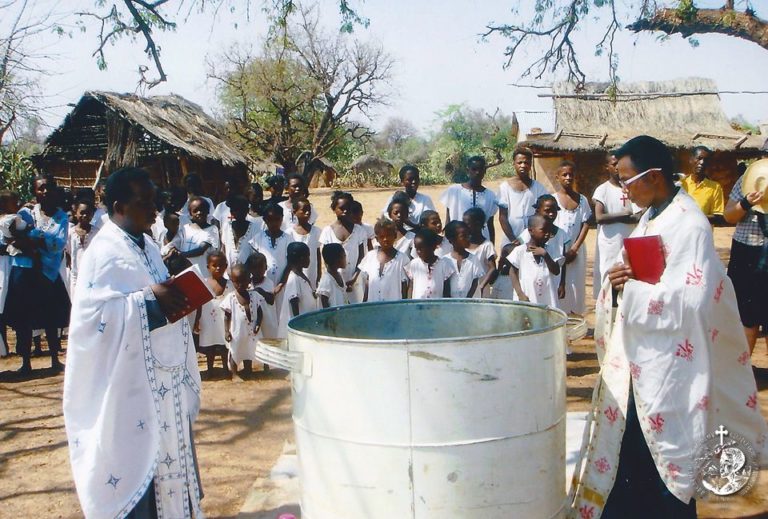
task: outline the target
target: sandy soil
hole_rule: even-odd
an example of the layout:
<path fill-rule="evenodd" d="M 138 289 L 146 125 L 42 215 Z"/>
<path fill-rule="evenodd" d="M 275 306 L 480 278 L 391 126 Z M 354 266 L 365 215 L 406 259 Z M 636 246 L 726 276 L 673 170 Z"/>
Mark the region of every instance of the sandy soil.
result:
<path fill-rule="evenodd" d="M 20 379 L 12 372 L 20 365 L 20 358 L 13 356 L 0 361 L 0 516 L 12 518 L 41 517 L 74 518 L 82 516 L 72 482 L 67 455 L 61 408 L 62 376 L 48 373 L 49 360 L 45 357 L 33 359 L 35 371 L 31 377 Z M 281 452 L 284 440 L 292 439 L 290 389 L 285 372 L 258 373 L 243 382 L 233 382 L 220 378 L 204 382 L 202 412 L 195 426 L 205 497 L 204 508 L 208 516 L 222 518 L 236 516 L 253 481 L 258 477 L 265 477 Z M 588 410 L 597 371 L 597 362 L 591 342 L 583 339 L 573 346 L 574 353 L 568 358 L 568 410 Z M 701 503 L 699 507 L 699 517 L 768 517 L 768 474 L 764 473 L 759 486 L 747 498 L 718 505 Z M 768 356 L 765 345 L 761 341 L 753 358 L 760 391 L 760 402 L 763 415 L 768 417 Z M 355 197 L 367 208 L 366 221 L 373 223 L 392 189 L 378 190 L 354 190 Z M 318 225 L 326 225 L 333 218 L 328 207 L 330 190 L 322 189 L 313 193 L 313 201 L 320 214 Z M 731 229 L 716 229 L 716 244 L 722 257 L 726 257 L 730 243 Z M 432 186 L 421 189 L 436 201 L 445 186 Z M 590 232 L 587 245 L 590 265 L 594 242 L 594 232 Z M 591 284 L 591 271 L 586 278 Z M 586 291 L 591 297 L 591 285 Z"/>

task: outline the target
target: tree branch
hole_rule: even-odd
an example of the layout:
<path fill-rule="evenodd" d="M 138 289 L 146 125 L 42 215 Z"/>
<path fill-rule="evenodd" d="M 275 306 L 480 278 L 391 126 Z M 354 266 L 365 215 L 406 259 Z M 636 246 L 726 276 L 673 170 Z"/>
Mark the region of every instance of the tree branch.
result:
<path fill-rule="evenodd" d="M 732 3 L 721 9 L 697 9 L 692 12 L 687 10 L 688 16 L 682 17 L 678 9 L 659 9 L 649 17 L 641 18 L 626 27 L 634 32 L 647 31 L 660 31 L 670 35 L 678 33 L 687 38 L 695 34 L 717 33 L 737 37 L 757 44 L 768 50 L 768 22 L 757 17 L 750 11 L 741 12 L 732 8 Z"/>

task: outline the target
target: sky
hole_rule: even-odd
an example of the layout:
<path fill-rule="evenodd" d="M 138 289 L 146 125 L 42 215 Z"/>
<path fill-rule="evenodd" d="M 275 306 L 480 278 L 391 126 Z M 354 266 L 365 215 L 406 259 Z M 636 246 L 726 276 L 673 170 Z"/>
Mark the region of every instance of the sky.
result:
<path fill-rule="evenodd" d="M 505 70 L 505 40 L 497 37 L 484 42 L 479 36 L 490 21 L 516 23 L 529 18 L 532 1 L 492 0 L 359 0 L 353 3 L 370 22 L 369 28 L 357 27 L 354 37 L 382 45 L 396 60 L 390 104 L 377 109 L 368 124 L 380 129 L 392 115 L 410 120 L 425 134 L 435 127 L 436 112 L 452 104 L 463 103 L 492 113 L 498 108 L 506 114 L 516 112 L 524 130 L 535 125 L 547 130 L 555 126 L 551 99 L 537 96 L 548 90 L 514 87 L 513 83 L 549 85 L 559 77 L 549 75 L 538 81 L 520 77 L 520 73 L 541 50 L 530 46 L 521 60 Z M 47 33 L 34 37 L 34 53 L 45 57 L 41 65 L 49 71 L 41 80 L 46 106 L 44 119 L 55 128 L 86 90 L 136 91 L 139 64 L 147 64 L 140 42 L 122 41 L 106 48 L 107 71 L 100 71 L 92 54 L 97 46 L 98 25 L 88 20 L 88 30 L 81 34 L 72 24 L 73 17 L 60 10 L 63 3 L 67 9 L 93 9 L 94 1 L 80 0 L 61 2 L 38 0 L 34 8 L 39 12 L 50 11 L 74 34 L 62 37 Z M 699 35 L 696 49 L 678 35 L 661 42 L 656 34 L 635 35 L 624 30 L 618 35 L 619 75 L 623 81 L 662 80 L 693 76 L 714 78 L 720 90 L 767 90 L 764 77 L 768 66 L 768 51 L 750 42 L 719 35 Z M 241 11 L 193 14 L 174 32 L 161 33 L 157 36 L 168 81 L 148 91 L 148 95 L 175 93 L 203 106 L 211 114 L 218 110 L 215 83 L 206 79 L 207 63 L 233 44 L 258 46 L 268 27 L 263 14 L 256 8 L 248 21 Z M 594 39 L 605 25 L 605 20 L 588 19 L 575 38 L 588 80 L 607 81 L 607 62 L 594 56 Z M 728 117 L 742 117 L 753 123 L 768 121 L 768 95 L 721 95 L 722 105 Z M 319 0 L 321 23 L 331 31 L 339 28 L 337 0 Z M 629 0 L 619 0 L 621 15 L 627 17 Z M 701 7 L 719 5 L 723 2 L 698 1 Z M 768 7 L 763 7 L 757 14 L 768 18 Z M 510 10 L 514 4 L 523 5 L 517 14 Z"/>

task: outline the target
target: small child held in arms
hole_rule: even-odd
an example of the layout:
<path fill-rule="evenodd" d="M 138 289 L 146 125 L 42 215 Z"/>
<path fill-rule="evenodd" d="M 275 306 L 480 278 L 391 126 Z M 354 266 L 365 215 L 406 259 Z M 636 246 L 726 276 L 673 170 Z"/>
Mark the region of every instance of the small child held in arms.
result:
<path fill-rule="evenodd" d="M 238 366 L 242 361 L 245 373 L 250 373 L 252 369 L 252 362 L 255 358 L 255 354 L 257 342 L 261 335 L 260 330 L 263 314 L 258 294 L 250 289 L 250 278 L 247 268 L 241 264 L 235 264 L 230 271 L 230 279 L 234 290 L 224 297 L 220 303 L 220 307 L 224 314 L 224 336 L 229 352 L 229 363 L 230 375 L 236 374 Z"/>
<path fill-rule="evenodd" d="M 437 235 L 432 231 L 425 229 L 421 229 L 415 233 L 414 244 L 417 254 L 417 258 L 413 259 L 405 269 L 410 281 L 410 294 L 412 299 L 429 299 L 445 297 L 450 297 L 451 290 L 450 279 L 454 272 L 453 267 L 448 259 L 436 257 L 435 252 L 438 242 Z"/>
<path fill-rule="evenodd" d="M 228 265 L 226 255 L 220 251 L 213 251 L 207 255 L 207 270 L 210 276 L 205 279 L 208 286 L 215 296 L 212 300 L 206 303 L 196 311 L 193 328 L 193 333 L 200 335 L 198 342 L 200 352 L 206 356 L 207 370 L 205 374 L 207 379 L 212 377 L 216 355 L 221 358 L 222 366 L 227 374 L 229 373 L 228 366 L 226 359 L 227 351 L 225 333 L 224 317 L 220 308 L 223 300 L 233 291 L 232 284 L 228 282 L 225 276 Z"/>
<path fill-rule="evenodd" d="M 322 249 L 322 256 L 326 266 L 326 271 L 320 279 L 316 292 L 318 299 L 318 308 L 320 309 L 347 304 L 346 285 L 340 271 L 346 267 L 346 254 L 342 245 L 337 243 L 329 243 Z"/>
<path fill-rule="evenodd" d="M 318 286 L 320 279 L 321 269 L 320 238 L 321 230 L 318 226 L 314 225 L 315 218 L 311 217 L 314 213 L 314 209 L 306 197 L 300 197 L 292 202 L 292 217 L 295 223 L 286 231 L 293 241 L 305 243 L 309 247 L 310 253 L 310 265 L 305 271 L 306 276 L 313 288 Z"/>
<path fill-rule="evenodd" d="M 369 302 L 398 300 L 407 298 L 408 280 L 405 269 L 411 259 L 394 247 L 397 234 L 397 226 L 393 221 L 382 218 L 376 222 L 374 229 L 377 246 L 367 253 L 360 265 L 360 271 L 365 277 L 365 288 L 363 300 Z"/>
<path fill-rule="evenodd" d="M 516 294 L 515 300 L 531 302 L 556 307 L 558 302 L 557 289 L 557 281 L 560 270 L 560 265 L 549 254 L 546 249 L 546 244 L 548 239 L 547 222 L 545 218 L 538 214 L 533 214 L 528 221 L 528 230 L 530 234 L 530 243 L 519 245 L 513 249 L 508 258 L 511 265 L 510 277 Z"/>
<path fill-rule="evenodd" d="M 287 264 L 288 274 L 283 291 L 283 301 L 279 319 L 280 332 L 278 337 L 287 338 L 287 327 L 290 319 L 299 315 L 317 309 L 317 304 L 312 286 L 303 270 L 309 266 L 310 258 L 310 249 L 305 243 L 293 242 L 288 245 L 287 252 Z"/>
<path fill-rule="evenodd" d="M 0 191 L 0 234 L 3 239 L 4 244 L 26 233 L 29 229 L 29 227 L 22 217 L 18 214 L 19 208 L 19 197 L 18 193 L 8 190 Z M 13 256 L 20 254 L 20 250 L 12 245 L 7 246 L 8 255 Z"/>
<path fill-rule="evenodd" d="M 436 211 L 427 209 L 422 212 L 418 223 L 421 228 L 429 229 L 438 235 L 438 246 L 435 252 L 436 255 L 440 257 L 447 255 L 452 251 L 452 247 L 450 243 L 442 234 L 444 229 L 438 212 Z M 411 255 L 412 259 L 416 257 L 415 250 L 412 249 Z"/>
<path fill-rule="evenodd" d="M 263 317 L 261 330 L 263 339 L 274 339 L 278 338 L 278 316 L 275 302 L 276 298 L 275 293 L 275 285 L 271 279 L 266 276 L 267 266 L 267 261 L 265 256 L 261 252 L 255 251 L 249 256 L 245 264 L 251 277 L 251 287 L 262 299 L 261 304 Z"/>
<path fill-rule="evenodd" d="M 470 244 L 467 250 L 477 258 L 479 264 L 483 267 L 484 273 L 483 278 L 479 281 L 479 286 L 481 290 L 481 297 L 488 297 L 490 280 L 494 278 L 496 274 L 496 257 L 493 243 L 483 235 L 483 229 L 486 223 L 486 217 L 484 211 L 478 207 L 472 207 L 463 213 L 463 222 L 468 226 L 470 234 Z"/>
<path fill-rule="evenodd" d="M 74 215 L 76 223 L 70 226 L 67 241 L 66 252 L 70 270 L 69 282 L 70 290 L 70 296 L 73 296 L 77 280 L 79 266 L 83 254 L 96 234 L 99 228 L 92 225 L 92 221 L 95 209 L 94 205 L 90 200 L 85 199 L 77 201 Z"/>
<path fill-rule="evenodd" d="M 454 220 L 448 223 L 445 230 L 446 237 L 453 247 L 452 252 L 443 257 L 451 263 L 455 272 L 450 279 L 451 292 L 450 297 L 455 298 L 466 298 L 479 297 L 483 287 L 478 286 L 479 280 L 483 277 L 485 270 L 478 262 L 477 257 L 469 253 L 466 248 L 470 245 L 470 234 L 468 226 L 462 222 Z"/>
<path fill-rule="evenodd" d="M 497 276 L 491 285 L 491 298 L 499 300 L 514 300 L 514 290 L 510 276 L 511 266 L 508 257 L 514 248 L 513 243 L 508 243 L 502 247 Z"/>
<path fill-rule="evenodd" d="M 162 256 L 165 258 L 174 253 L 179 253 L 175 249 L 173 243 L 180 229 L 180 216 L 174 212 L 166 212 L 163 217 L 164 232 L 162 233 L 158 242 Z"/>

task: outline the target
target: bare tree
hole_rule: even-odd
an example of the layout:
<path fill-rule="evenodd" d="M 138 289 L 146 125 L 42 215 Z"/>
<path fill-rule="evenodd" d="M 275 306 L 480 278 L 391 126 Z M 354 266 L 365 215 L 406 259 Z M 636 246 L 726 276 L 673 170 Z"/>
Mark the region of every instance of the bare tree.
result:
<path fill-rule="evenodd" d="M 19 125 L 31 120 L 37 119 L 41 101 L 41 96 L 38 84 L 38 78 L 42 71 L 40 62 L 42 58 L 29 48 L 34 36 L 51 28 L 48 15 L 37 19 L 31 12 L 31 1 L 16 1 L 0 2 L 0 18 L 10 21 L 6 33 L 0 35 L 0 144 L 9 134 L 13 135 Z"/>
<path fill-rule="evenodd" d="M 107 67 L 106 46 L 124 37 L 141 39 L 145 46 L 144 50 L 156 73 L 156 77 L 148 78 L 149 67 L 143 64 L 139 68 L 140 78 L 139 87 L 151 88 L 167 80 L 161 57 L 161 50 L 155 39 L 157 32 L 171 31 L 176 29 L 178 23 L 182 23 L 194 12 L 209 12 L 216 18 L 221 9 L 240 12 L 248 21 L 256 8 L 260 8 L 272 22 L 274 27 L 284 27 L 289 16 L 298 9 L 298 3 L 292 0 L 131 0 L 113 1 L 95 0 L 95 10 L 77 12 L 83 19 L 94 20 L 99 27 L 98 45 L 93 54 L 101 70 Z M 339 0 L 339 10 L 342 17 L 341 31 L 351 32 L 355 25 L 368 26 L 368 21 L 359 15 L 349 0 Z M 174 20 L 180 16 L 181 22 Z"/>
<path fill-rule="evenodd" d="M 316 9 L 300 9 L 283 28 L 266 41 L 258 57 L 233 49 L 217 62 L 225 65 L 212 66 L 208 76 L 218 82 L 221 101 L 234 133 L 250 151 L 270 157 L 283 165 L 288 172 L 307 169 L 312 161 L 326 156 L 346 138 L 364 139 L 373 136 L 370 128 L 355 120 L 355 116 L 368 116 L 372 108 L 385 102 L 394 61 L 379 47 L 352 40 L 345 34 L 326 34 L 319 28 Z M 300 155 L 304 160 L 304 164 L 296 164 Z"/>
<path fill-rule="evenodd" d="M 697 9 L 694 0 L 676 0 L 672 1 L 642 0 L 629 6 L 625 21 L 618 13 L 616 0 L 536 0 L 534 18 L 527 24 L 489 23 L 483 37 L 495 35 L 501 36 L 510 40 L 505 52 L 508 67 L 518 58 L 520 49 L 529 44 L 539 42 L 544 44 L 543 54 L 524 69 L 522 77 L 531 76 L 538 79 L 561 68 L 566 70 L 568 78 L 579 88 L 584 86 L 587 77 L 581 66 L 581 59 L 573 40 L 573 34 L 587 20 L 601 16 L 607 23 L 596 33 L 594 54 L 605 56 L 608 75 L 615 88 L 617 80 L 618 61 L 614 48 L 615 35 L 627 21 L 633 21 L 625 27 L 635 32 L 646 31 L 660 31 L 670 34 L 678 33 L 686 37 L 699 34 L 720 33 L 751 41 L 768 49 L 768 29 L 765 21 L 755 16 L 748 0 L 738 3 L 744 6 L 742 11 L 736 8 L 734 0 L 727 0 L 721 9 Z"/>

